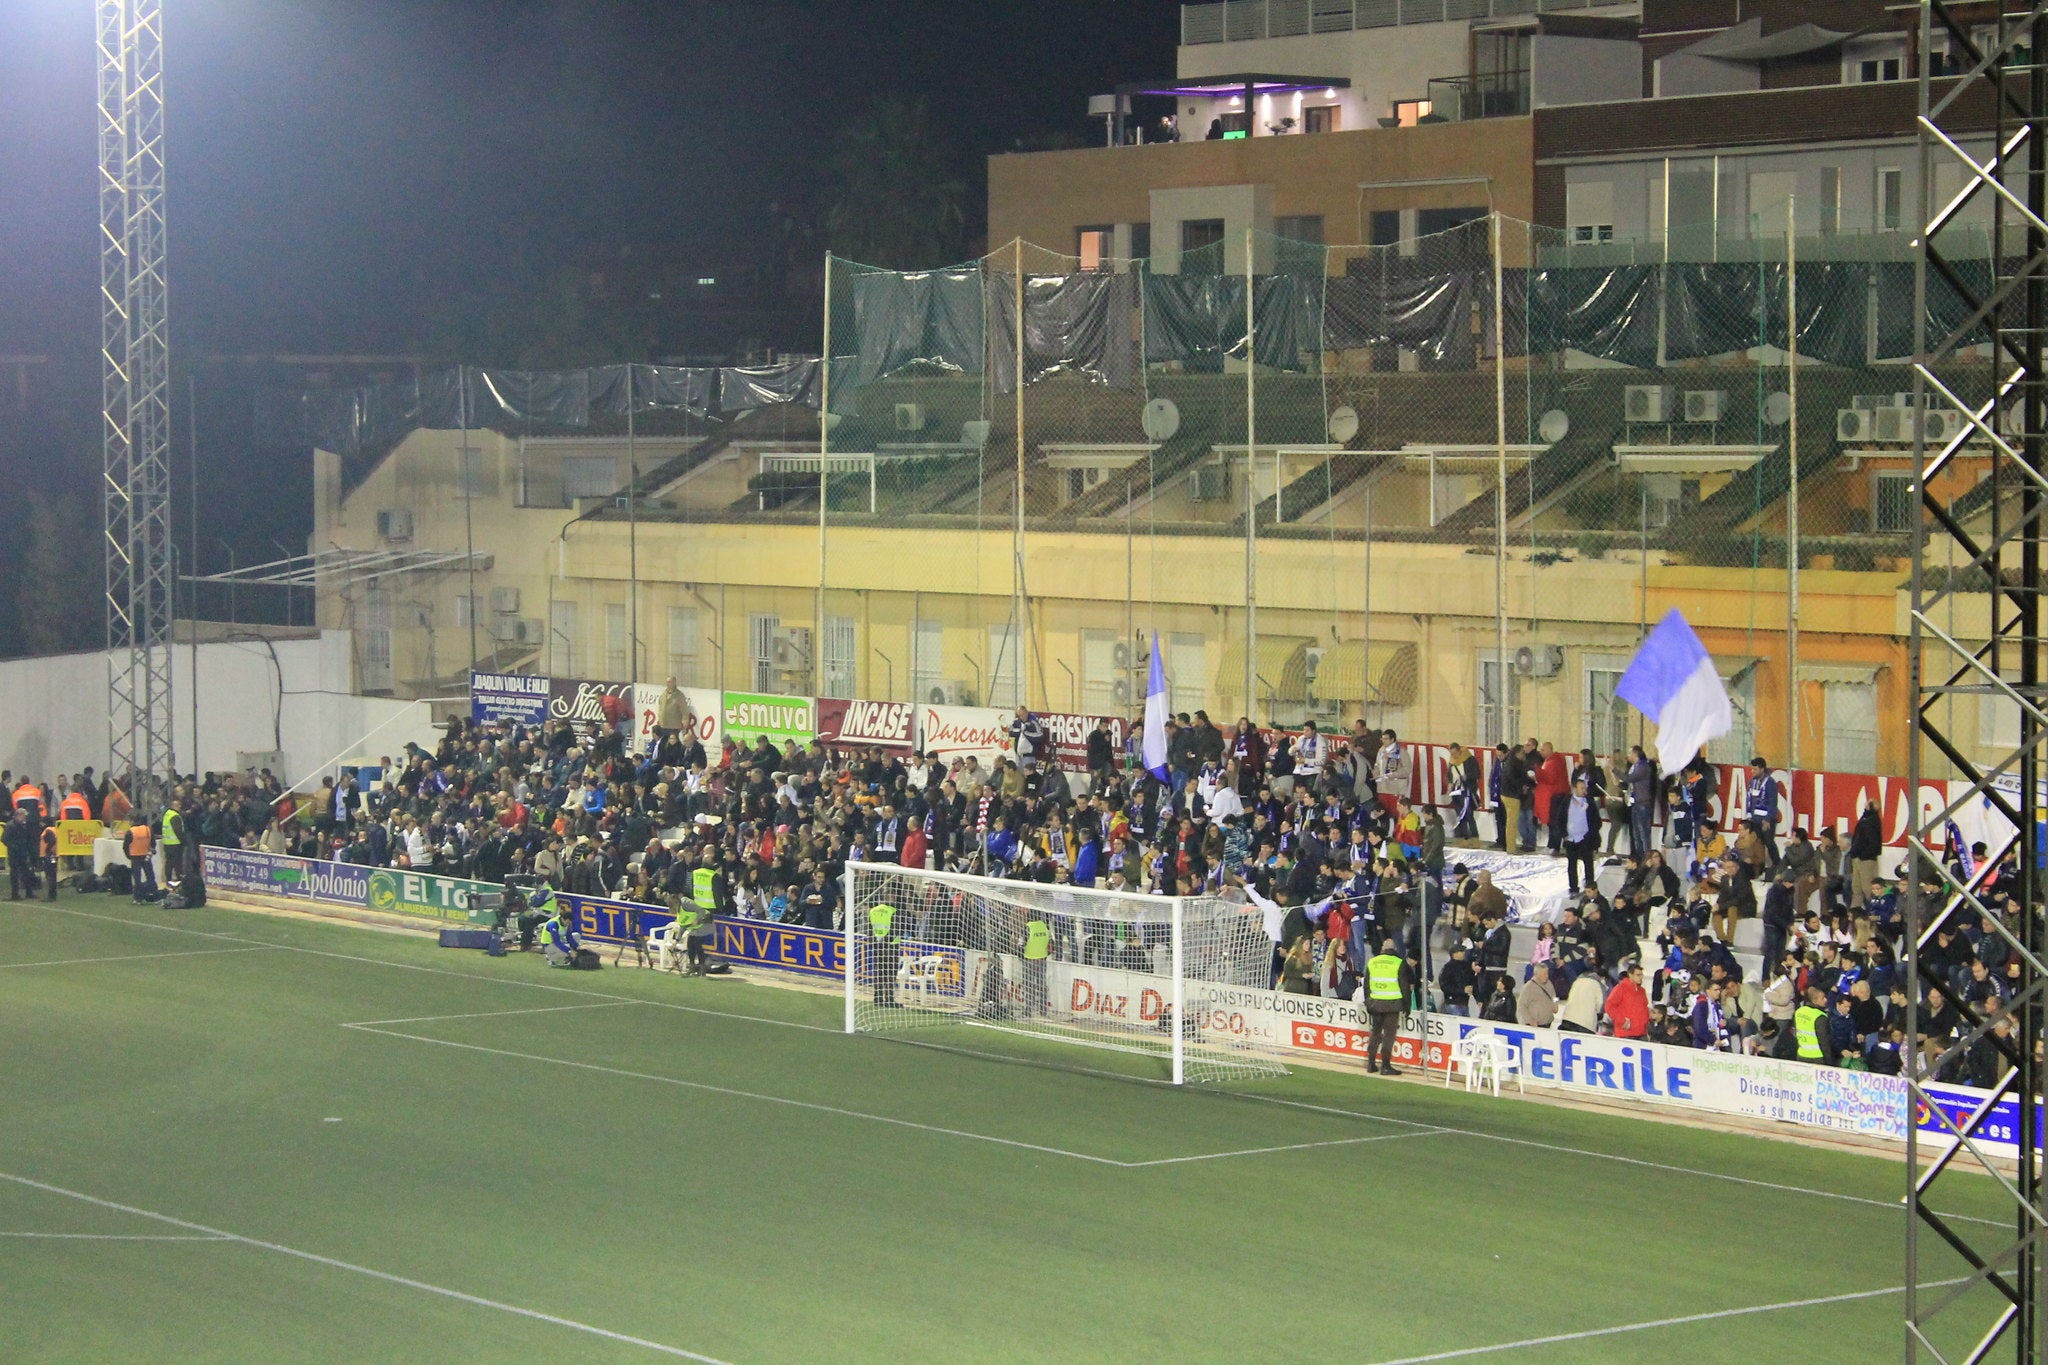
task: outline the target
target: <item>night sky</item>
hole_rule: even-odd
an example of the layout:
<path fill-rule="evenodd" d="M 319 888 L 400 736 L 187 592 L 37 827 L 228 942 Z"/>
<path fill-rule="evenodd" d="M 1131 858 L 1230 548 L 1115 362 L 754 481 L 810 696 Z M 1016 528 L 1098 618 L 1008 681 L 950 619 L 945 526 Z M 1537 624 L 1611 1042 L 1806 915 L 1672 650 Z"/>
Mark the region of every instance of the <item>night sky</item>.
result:
<path fill-rule="evenodd" d="M 984 213 L 982 155 L 1054 136 L 1100 137 L 1084 115 L 1087 95 L 1171 71 L 1179 8 L 1168 0 L 816 0 L 812 3 L 556 0 L 165 0 L 172 364 L 217 354 L 409 351 L 450 302 L 494 285 L 515 290 L 626 243 L 657 244 L 742 263 L 766 248 L 769 204 L 809 204 L 830 138 L 882 92 L 922 96 L 956 145 L 976 233 Z M 0 0 L 0 353 L 50 354 L 28 414 L 0 402 L 0 478 L 11 484 L 60 462 L 59 487 L 93 451 L 98 393 L 93 7 L 87 0 Z M 201 481 L 238 496 L 203 500 L 202 536 L 262 550 L 281 529 L 304 535 L 301 471 L 252 469 L 247 449 L 209 450 L 201 434 Z"/>

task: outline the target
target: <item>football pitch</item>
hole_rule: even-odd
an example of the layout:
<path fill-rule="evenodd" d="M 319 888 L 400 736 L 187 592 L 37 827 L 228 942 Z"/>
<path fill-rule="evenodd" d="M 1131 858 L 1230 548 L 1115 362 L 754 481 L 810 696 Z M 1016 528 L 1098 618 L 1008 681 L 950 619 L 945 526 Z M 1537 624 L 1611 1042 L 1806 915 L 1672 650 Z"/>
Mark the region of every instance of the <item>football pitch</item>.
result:
<path fill-rule="evenodd" d="M 551 972 L 537 957 L 439 951 L 429 939 L 213 907 L 183 912 L 77 895 L 56 903 L 0 904 L 0 1357 L 12 1361 L 1082 1360 L 1087 1359 L 1430 1361 L 1885 1360 L 1901 1355 L 1902 1168 L 1879 1158 L 1316 1069 L 1225 1090 L 1165 1087 L 1151 1061 L 960 1026 L 894 1040 L 840 1034 L 841 1003 L 830 995 L 637 971 Z M 2002 1209 L 1991 1182 L 1948 1184 L 1951 1211 L 1983 1218 Z"/>

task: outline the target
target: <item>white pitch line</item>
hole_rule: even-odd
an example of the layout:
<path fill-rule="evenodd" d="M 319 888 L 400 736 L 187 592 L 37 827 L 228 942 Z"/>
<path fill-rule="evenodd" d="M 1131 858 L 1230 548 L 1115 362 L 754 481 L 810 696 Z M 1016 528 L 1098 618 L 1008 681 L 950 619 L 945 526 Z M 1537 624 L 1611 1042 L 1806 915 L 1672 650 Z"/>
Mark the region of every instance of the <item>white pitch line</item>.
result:
<path fill-rule="evenodd" d="M 430 1022 L 513 1016 L 602 1009 L 646 1003 L 634 1000 L 621 999 L 588 1004 L 435 1015 L 342 1023 L 343 1028 L 368 1029 L 376 1026 L 414 1022 Z"/>
<path fill-rule="evenodd" d="M 358 1031 L 434 1045 L 540 1063 L 550 1064 L 809 1110 L 949 1136 L 959 1137 L 1116 1167 L 1128 1167 L 1131 1163 L 1074 1151 L 791 1098 L 590 1063 L 356 1025 L 344 1025 Z"/>
<path fill-rule="evenodd" d="M 1429 1129 L 1419 1131 L 1372 1135 L 1283 1145 L 1151 1160 L 1120 1163 L 1131 1168 L 1161 1166 L 1246 1156 L 1427 1137 L 1444 1130 Z"/>
<path fill-rule="evenodd" d="M 707 1365 L 728 1365 L 714 1357 L 536 1310 L 475 1295 L 277 1243 L 233 1233 L 169 1215 L 121 1203 L 0 1170 L 0 1180 L 207 1235 L 211 1239 L 234 1242 L 476 1306 L 499 1311 Z"/>
<path fill-rule="evenodd" d="M 1235 1094 L 1230 1097 L 1325 1113 L 1337 1114 L 1417 1128 L 1429 1128 L 1440 1134 L 1471 1137 L 1568 1155 L 1600 1159 L 1675 1174 L 1696 1176 L 1781 1192 L 1807 1195 L 1891 1210 L 1902 1210 L 1903 1201 L 1878 1199 L 1841 1192 L 1770 1181 L 1723 1172 L 1674 1165 L 1614 1153 L 1451 1126 L 1424 1125 L 1416 1121 L 1263 1095 Z M 2005 1228 L 2006 1224 L 1994 1219 L 1944 1213 L 1943 1218 Z"/>
<path fill-rule="evenodd" d="M 222 1242 L 236 1240 L 224 1234 L 116 1234 L 0 1231 L 0 1238 L 136 1242 Z"/>
<path fill-rule="evenodd" d="M 1904 1285 L 1879 1289 L 1854 1292 L 1738 1308 L 1726 1309 L 1488 1345 L 1455 1349 L 1376 1362 L 1376 1365 L 1420 1365 L 1555 1344 L 1560 1344 L 1668 1327 L 1890 1296 L 1903 1293 Z M 1960 1278 L 1923 1285 L 1923 1289 L 1939 1288 L 1961 1283 Z"/>
<path fill-rule="evenodd" d="M 96 963 L 141 961 L 209 955 L 222 955 L 266 951 L 271 945 L 144 954 L 135 954 L 24 962 L 0 963 L 0 970 L 39 967 L 92 964 Z"/>

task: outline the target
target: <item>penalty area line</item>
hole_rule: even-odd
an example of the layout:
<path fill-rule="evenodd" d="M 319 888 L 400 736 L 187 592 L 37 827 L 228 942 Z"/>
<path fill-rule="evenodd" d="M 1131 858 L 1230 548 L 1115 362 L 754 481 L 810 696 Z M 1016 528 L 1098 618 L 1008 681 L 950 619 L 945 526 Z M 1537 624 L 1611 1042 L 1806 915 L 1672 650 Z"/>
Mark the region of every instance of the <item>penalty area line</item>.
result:
<path fill-rule="evenodd" d="M 1904 1285 L 1699 1313 L 1473 1347 L 1460 1348 L 1381 1361 L 1374 1365 L 1422 1365 L 1548 1345 L 1560 1344 L 1683 1325 L 1878 1298 L 1904 1293 Z M 1959 1278 L 1922 1285 L 1923 1289 L 1942 1288 L 1963 1282 Z"/>
<path fill-rule="evenodd" d="M 1436 1135 L 1446 1130 L 1430 1128 L 1414 1131 L 1326 1140 L 1122 1163 L 1129 1168 L 1152 1167 L 1231 1158 L 1419 1138 Z"/>
<path fill-rule="evenodd" d="M 87 1204 L 144 1218 L 205 1236 L 200 1240 L 229 1241 L 473 1305 L 707 1365 L 727 1365 L 713 1357 L 575 1320 L 445 1287 L 285 1245 L 235 1233 L 6 1172 L 0 1170 L 0 1179 L 28 1188 L 77 1200 Z"/>
<path fill-rule="evenodd" d="M 131 962 L 213 955 L 225 955 L 269 951 L 269 946 L 257 946 L 193 950 L 140 954 L 117 955 L 23 962 L 0 963 L 0 970 L 116 962 Z"/>

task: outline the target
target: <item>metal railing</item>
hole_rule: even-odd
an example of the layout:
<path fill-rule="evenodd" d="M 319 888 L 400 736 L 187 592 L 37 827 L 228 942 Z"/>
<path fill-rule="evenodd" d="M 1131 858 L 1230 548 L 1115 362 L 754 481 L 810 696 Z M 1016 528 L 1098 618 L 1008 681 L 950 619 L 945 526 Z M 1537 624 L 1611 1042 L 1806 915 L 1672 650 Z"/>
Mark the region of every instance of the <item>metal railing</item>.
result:
<path fill-rule="evenodd" d="M 1432 115 L 1451 122 L 1524 115 L 1530 111 L 1530 73 L 1526 70 L 1433 78 L 1426 83 Z"/>
<path fill-rule="evenodd" d="M 1344 32 L 1402 25 L 1505 17 L 1542 11 L 1596 8 L 1589 0 L 1213 0 L 1182 6 L 1181 44 L 1187 46 Z"/>

